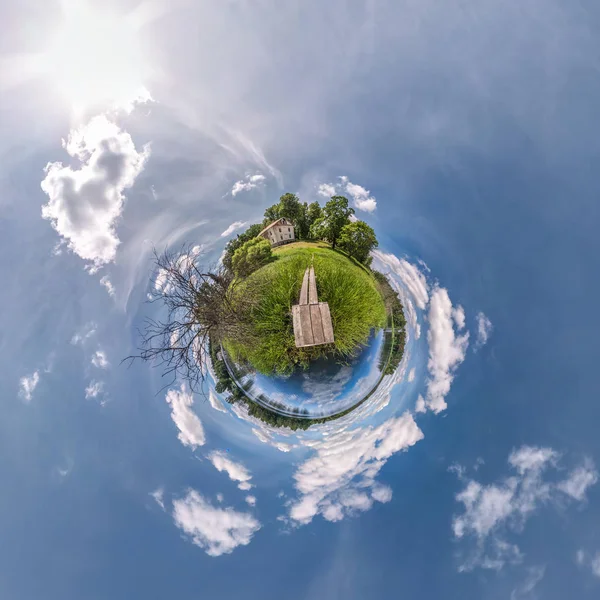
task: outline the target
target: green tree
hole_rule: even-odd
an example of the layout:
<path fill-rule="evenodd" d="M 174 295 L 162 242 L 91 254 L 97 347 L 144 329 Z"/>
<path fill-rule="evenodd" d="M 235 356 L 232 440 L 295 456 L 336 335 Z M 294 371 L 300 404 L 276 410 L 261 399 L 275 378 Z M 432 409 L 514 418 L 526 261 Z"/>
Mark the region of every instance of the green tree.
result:
<path fill-rule="evenodd" d="M 310 223 L 308 217 L 308 204 L 305 202 L 300 204 L 300 209 L 299 214 L 296 220 L 294 221 L 296 238 L 299 239 L 308 239 L 309 237 Z"/>
<path fill-rule="evenodd" d="M 225 381 L 224 380 L 220 380 L 216 383 L 215 390 L 216 392 L 220 394 L 225 393 L 223 392 L 228 391 L 231 386 L 231 384 L 229 384 Z"/>
<path fill-rule="evenodd" d="M 378 246 L 378 242 L 374 231 L 368 224 L 363 221 L 356 221 L 347 224 L 341 229 L 338 240 L 338 247 L 349 255 L 368 267 L 373 259 L 370 255 L 371 250 Z"/>
<path fill-rule="evenodd" d="M 322 209 L 319 203 L 315 201 L 308 205 L 307 212 L 307 217 L 311 224 L 315 221 L 322 216 Z"/>
<path fill-rule="evenodd" d="M 279 218 L 284 217 L 295 223 L 302 220 L 303 212 L 303 207 L 297 196 L 291 193 L 286 193 L 280 197 L 280 200 L 278 205 L 278 212 Z"/>
<path fill-rule="evenodd" d="M 308 237 L 309 229 L 307 222 L 307 203 L 301 203 L 296 194 L 286 193 L 280 197 L 278 208 L 279 218 L 284 217 L 292 221 L 295 226 L 295 232 L 298 239 L 305 239 Z"/>
<path fill-rule="evenodd" d="M 327 224 L 325 219 L 322 215 L 314 221 L 310 226 L 309 235 L 310 239 L 314 240 L 318 240 L 327 239 L 328 235 Z"/>
<path fill-rule="evenodd" d="M 335 249 L 342 228 L 350 222 L 350 216 L 354 214 L 354 209 L 350 207 L 347 198 L 340 196 L 333 196 L 326 204 L 322 211 L 322 216 L 317 219 L 311 226 L 311 237 L 318 239 L 325 239 L 330 243 L 333 249 Z"/>
<path fill-rule="evenodd" d="M 269 262 L 272 256 L 272 251 L 270 242 L 262 237 L 255 237 L 245 243 L 235 251 L 232 260 L 232 270 L 236 277 L 245 277 L 262 266 Z"/>
<path fill-rule="evenodd" d="M 263 225 L 265 227 L 274 221 L 280 218 L 279 209 L 279 204 L 274 204 L 266 209 L 264 214 Z"/>
<path fill-rule="evenodd" d="M 309 232 L 309 225 L 307 221 L 307 216 L 308 204 L 300 202 L 299 198 L 295 194 L 287 193 L 281 196 L 278 203 L 269 207 L 265 210 L 263 224 L 265 226 L 280 218 L 286 218 L 293 222 L 295 226 L 296 237 L 299 239 L 307 239 Z"/>
<path fill-rule="evenodd" d="M 307 206 L 306 211 L 306 237 L 310 237 L 310 232 L 313 225 L 322 215 L 322 211 L 321 206 L 316 201 Z"/>
<path fill-rule="evenodd" d="M 262 224 L 252 224 L 247 230 L 228 242 L 225 248 L 222 261 L 226 269 L 232 272 L 232 259 L 235 252 L 240 247 L 246 242 L 256 237 L 261 232 L 263 228 Z"/>

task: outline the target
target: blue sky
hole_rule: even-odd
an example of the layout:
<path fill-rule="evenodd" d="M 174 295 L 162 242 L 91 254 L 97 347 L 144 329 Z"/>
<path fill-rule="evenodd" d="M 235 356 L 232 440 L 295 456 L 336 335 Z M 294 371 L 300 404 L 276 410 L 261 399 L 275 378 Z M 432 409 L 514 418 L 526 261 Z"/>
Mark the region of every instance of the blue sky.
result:
<path fill-rule="evenodd" d="M 7 598 L 330 598 L 595 598 L 600 592 L 598 385 L 598 206 L 599 9 L 593 2 L 388 2 L 379 0 L 282 3 L 266 0 L 158 2 L 0 3 L 0 240 L 0 360 L 0 473 L 4 485 L 0 500 L 0 593 Z M 299 434 L 269 429 L 215 394 L 194 395 L 178 381 L 165 388 L 159 371 L 144 364 L 120 364 L 140 344 L 137 329 L 154 309 L 148 305 L 152 250 L 194 243 L 208 265 L 217 261 L 227 240 L 288 190 L 308 201 L 323 200 L 333 190 L 348 196 L 360 216 L 376 229 L 381 246 L 374 263 L 390 275 L 410 315 L 406 357 L 371 400 L 348 417 Z"/>

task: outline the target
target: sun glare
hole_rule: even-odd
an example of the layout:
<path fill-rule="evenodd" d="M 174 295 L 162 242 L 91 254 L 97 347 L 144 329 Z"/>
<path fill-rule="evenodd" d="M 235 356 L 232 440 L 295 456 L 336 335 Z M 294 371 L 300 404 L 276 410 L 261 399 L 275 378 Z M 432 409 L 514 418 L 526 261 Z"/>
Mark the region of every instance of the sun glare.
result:
<path fill-rule="evenodd" d="M 63 4 L 63 21 L 45 54 L 46 70 L 74 110 L 79 113 L 98 106 L 107 106 L 128 109 L 138 100 L 148 100 L 150 96 L 144 85 L 145 65 L 136 23 L 125 15 L 118 15 L 94 8 L 79 0 L 66 0 Z"/>

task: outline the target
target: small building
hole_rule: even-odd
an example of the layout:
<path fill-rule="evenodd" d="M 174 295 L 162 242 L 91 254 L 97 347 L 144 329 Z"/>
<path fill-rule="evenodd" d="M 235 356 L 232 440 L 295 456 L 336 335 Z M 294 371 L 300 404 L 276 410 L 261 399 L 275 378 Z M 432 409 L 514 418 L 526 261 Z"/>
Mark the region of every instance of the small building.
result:
<path fill-rule="evenodd" d="M 273 247 L 288 243 L 295 241 L 294 224 L 288 219 L 284 217 L 276 220 L 263 229 L 258 235 L 268 240 Z"/>

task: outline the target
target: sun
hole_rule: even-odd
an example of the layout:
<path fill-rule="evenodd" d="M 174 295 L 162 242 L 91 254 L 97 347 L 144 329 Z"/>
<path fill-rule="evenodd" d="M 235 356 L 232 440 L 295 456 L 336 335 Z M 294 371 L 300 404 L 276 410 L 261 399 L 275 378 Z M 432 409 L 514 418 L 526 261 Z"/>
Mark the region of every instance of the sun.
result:
<path fill-rule="evenodd" d="M 81 0 L 62 0 L 63 20 L 43 55 L 44 71 L 77 114 L 99 106 L 108 106 L 127 109 L 139 100 L 147 100 L 151 97 L 144 84 L 148 72 L 145 58 L 140 42 L 139 23 L 129 15 L 117 15 L 99 7 L 93 7 Z"/>

